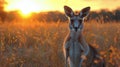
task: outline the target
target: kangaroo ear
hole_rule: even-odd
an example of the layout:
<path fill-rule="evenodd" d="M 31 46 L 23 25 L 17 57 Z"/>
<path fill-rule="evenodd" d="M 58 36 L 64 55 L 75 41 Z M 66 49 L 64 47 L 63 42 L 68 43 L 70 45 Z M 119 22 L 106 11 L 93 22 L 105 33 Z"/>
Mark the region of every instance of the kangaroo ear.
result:
<path fill-rule="evenodd" d="M 64 9 L 65 13 L 68 17 L 72 17 L 74 14 L 73 10 L 69 7 L 68 6 L 64 6 Z"/>
<path fill-rule="evenodd" d="M 83 8 L 80 13 L 80 17 L 84 18 L 85 17 L 89 14 L 90 10 L 90 7 L 85 7 L 87 8 Z"/>

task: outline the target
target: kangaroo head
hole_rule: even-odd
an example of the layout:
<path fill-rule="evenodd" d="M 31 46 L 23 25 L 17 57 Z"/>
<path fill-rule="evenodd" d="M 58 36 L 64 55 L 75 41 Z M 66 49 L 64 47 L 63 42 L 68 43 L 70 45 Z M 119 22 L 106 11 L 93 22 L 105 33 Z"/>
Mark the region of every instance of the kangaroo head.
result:
<path fill-rule="evenodd" d="M 70 7 L 66 6 L 64 6 L 64 10 L 67 17 L 69 17 L 69 23 L 70 21 L 69 25 L 70 31 L 78 32 L 82 31 L 83 27 L 83 22 L 85 17 L 89 14 L 90 8 L 90 7 L 83 8 L 79 13 L 74 13 L 72 9 Z"/>

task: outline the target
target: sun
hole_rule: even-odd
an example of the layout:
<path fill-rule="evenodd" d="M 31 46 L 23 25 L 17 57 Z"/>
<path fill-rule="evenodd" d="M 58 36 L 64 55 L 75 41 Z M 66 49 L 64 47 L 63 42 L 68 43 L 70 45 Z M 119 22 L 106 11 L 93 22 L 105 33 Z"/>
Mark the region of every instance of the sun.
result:
<path fill-rule="evenodd" d="M 29 15 L 33 12 L 29 9 L 22 8 L 20 9 L 19 10 L 20 15 L 24 16 L 22 17 L 26 17 L 31 16 Z"/>
<path fill-rule="evenodd" d="M 9 12 L 10 11 L 14 11 L 15 10 L 16 12 L 16 9 L 23 18 L 26 17 L 24 18 L 32 16 L 33 11 L 34 12 L 37 13 L 51 10 L 51 6 L 49 5 L 52 5 L 48 3 L 50 2 L 46 0 L 6 0 L 8 4 L 5 6 L 5 11 Z"/>
<path fill-rule="evenodd" d="M 25 15 L 25 16 L 30 14 L 31 12 L 35 12 L 39 10 L 38 6 L 35 1 L 31 0 L 27 1 L 29 0 L 20 0 L 22 1 L 18 2 L 16 6 L 17 6 L 17 7 L 21 12 L 21 14 Z"/>
<path fill-rule="evenodd" d="M 32 11 L 31 9 L 26 6 L 23 8 L 23 6 L 20 6 L 19 11 L 20 9 L 21 14 L 26 15 L 30 14 Z"/>
<path fill-rule="evenodd" d="M 26 16 L 24 17 L 28 16 L 33 12 L 39 12 L 45 8 L 45 4 L 44 4 L 40 2 L 37 1 L 39 0 L 8 0 L 7 3 L 8 1 L 8 5 L 6 7 L 6 11 L 13 10 L 18 10 L 22 16 Z"/>

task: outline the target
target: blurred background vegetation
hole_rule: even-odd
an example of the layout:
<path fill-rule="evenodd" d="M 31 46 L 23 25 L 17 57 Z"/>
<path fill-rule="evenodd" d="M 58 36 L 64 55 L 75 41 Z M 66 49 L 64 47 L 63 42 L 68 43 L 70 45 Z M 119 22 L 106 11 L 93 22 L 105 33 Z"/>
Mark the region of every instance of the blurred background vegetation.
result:
<path fill-rule="evenodd" d="M 103 23 L 115 21 L 118 22 L 120 21 L 120 8 L 117 8 L 117 9 L 110 11 L 106 9 L 104 9 L 97 11 L 91 11 L 89 16 L 87 20 L 93 20 L 97 22 Z M 67 18 L 64 13 L 57 11 L 51 11 L 47 12 L 42 12 L 36 13 L 32 13 L 32 16 L 26 19 L 37 20 L 35 21 L 46 22 L 54 22 L 61 21 L 62 22 L 67 21 Z M 15 10 L 17 11 L 13 11 L 5 12 L 4 9 L 4 5 L 7 4 L 5 1 L 6 0 L 2 0 L 0 3 L 0 20 L 3 22 L 8 21 L 19 20 L 17 21 L 24 20 L 24 18 L 20 17 L 19 11 Z"/>

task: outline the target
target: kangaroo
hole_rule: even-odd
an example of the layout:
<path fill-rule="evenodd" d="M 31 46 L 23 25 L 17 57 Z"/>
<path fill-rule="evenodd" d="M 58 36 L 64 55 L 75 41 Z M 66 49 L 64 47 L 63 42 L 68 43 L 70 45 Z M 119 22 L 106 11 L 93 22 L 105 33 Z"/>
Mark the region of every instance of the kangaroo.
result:
<path fill-rule="evenodd" d="M 93 54 L 92 56 L 94 59 L 91 60 L 92 62 L 97 59 L 95 59 L 94 57 L 96 57 L 98 53 L 94 49 L 92 46 L 87 44 L 85 40 L 83 35 L 84 19 L 87 15 L 88 17 L 88 15 L 90 11 L 90 7 L 83 8 L 79 13 L 74 13 L 72 9 L 70 7 L 66 6 L 64 6 L 64 9 L 65 13 L 69 20 L 69 32 L 67 36 L 64 41 L 63 47 L 63 51 L 65 56 L 65 67 L 68 67 L 68 63 L 69 61 L 69 66 L 72 67 L 81 67 L 84 60 L 87 59 L 88 54 L 91 54 L 89 53 Z M 92 65 L 89 67 L 95 67 L 93 63 L 89 63 L 89 65 Z"/>

